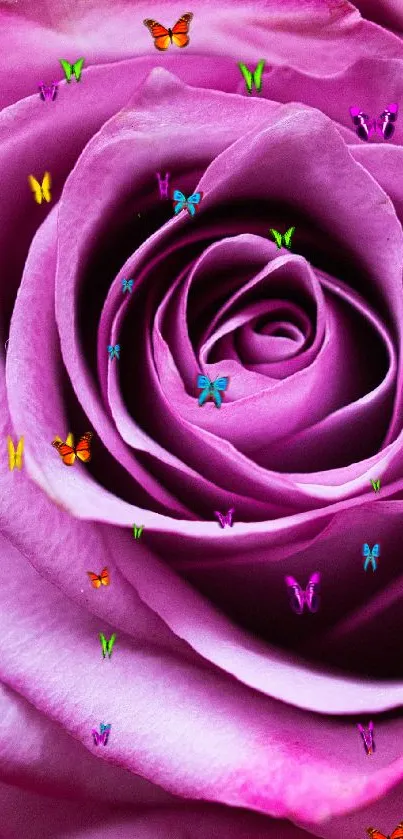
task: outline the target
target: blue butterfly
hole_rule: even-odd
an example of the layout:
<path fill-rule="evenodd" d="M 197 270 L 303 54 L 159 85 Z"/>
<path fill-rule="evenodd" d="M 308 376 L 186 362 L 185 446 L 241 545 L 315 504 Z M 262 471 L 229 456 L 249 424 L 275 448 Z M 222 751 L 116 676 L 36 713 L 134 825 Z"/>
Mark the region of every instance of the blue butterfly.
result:
<path fill-rule="evenodd" d="M 366 558 L 364 564 L 364 570 L 367 571 L 368 565 L 371 562 L 373 572 L 377 569 L 377 564 L 376 560 L 380 555 L 380 547 L 379 543 L 374 545 L 371 552 L 369 545 L 365 543 L 362 548 L 362 555 Z"/>
<path fill-rule="evenodd" d="M 109 345 L 107 348 L 109 355 L 111 361 L 115 356 L 119 361 L 120 355 L 119 356 L 120 351 L 120 346 L 121 345 L 117 344 L 114 346 Z"/>
<path fill-rule="evenodd" d="M 178 190 L 174 190 L 173 197 L 173 201 L 178 203 L 174 207 L 174 211 L 176 215 L 182 210 L 186 208 L 191 215 L 194 216 L 196 212 L 196 207 L 200 202 L 203 196 L 202 192 L 195 193 L 187 198 L 185 196 L 182 192 Z"/>
<path fill-rule="evenodd" d="M 123 294 L 125 291 L 129 291 L 131 293 L 133 285 L 133 279 L 128 280 L 124 279 L 122 279 L 122 286 Z"/>
<path fill-rule="evenodd" d="M 197 387 L 202 390 L 199 396 L 198 402 L 200 407 L 211 397 L 214 401 L 217 408 L 220 408 L 222 403 L 222 398 L 219 391 L 226 391 L 230 377 L 222 377 L 218 378 L 213 382 L 203 375 L 198 375 L 197 380 Z"/>

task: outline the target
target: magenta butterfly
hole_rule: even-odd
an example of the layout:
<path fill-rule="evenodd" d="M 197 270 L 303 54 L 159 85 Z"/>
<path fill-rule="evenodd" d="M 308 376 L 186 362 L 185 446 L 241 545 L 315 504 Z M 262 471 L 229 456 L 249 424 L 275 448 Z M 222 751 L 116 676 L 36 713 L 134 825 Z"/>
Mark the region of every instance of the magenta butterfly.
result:
<path fill-rule="evenodd" d="M 227 525 L 231 527 L 232 527 L 233 523 L 232 518 L 233 518 L 234 508 L 230 508 L 232 509 L 229 509 L 226 515 L 223 514 L 217 511 L 214 511 L 214 513 L 217 517 L 222 528 L 223 528 Z"/>
<path fill-rule="evenodd" d="M 395 130 L 395 123 L 397 119 L 398 107 L 398 103 L 392 103 L 387 106 L 378 118 L 371 118 L 358 107 L 350 107 L 349 111 L 356 129 L 357 135 L 363 140 L 368 141 L 371 136 L 375 133 L 381 136 L 386 140 L 391 139 Z"/>
<path fill-rule="evenodd" d="M 288 590 L 290 598 L 290 605 L 294 612 L 299 615 L 303 613 L 305 603 L 310 612 L 314 613 L 318 611 L 319 605 L 319 596 L 320 572 L 315 572 L 310 576 L 305 592 L 293 576 L 285 576 L 285 580 Z"/>
<path fill-rule="evenodd" d="M 58 87 L 57 83 L 53 82 L 50 86 L 46 86 L 44 82 L 41 82 L 38 86 L 40 98 L 44 101 L 48 100 L 52 101 L 56 98 Z"/>
<path fill-rule="evenodd" d="M 105 747 L 107 744 L 111 727 L 111 724 L 106 724 L 100 723 L 100 733 L 97 732 L 96 729 L 92 729 L 92 733 L 94 740 L 94 744 L 98 746 L 101 742 Z"/>
<path fill-rule="evenodd" d="M 368 731 L 365 731 L 364 727 L 360 724 L 357 724 L 357 727 L 362 737 L 367 755 L 371 755 L 375 750 L 375 744 L 373 738 L 373 734 L 374 728 L 372 720 L 370 721 L 368 727 Z"/>

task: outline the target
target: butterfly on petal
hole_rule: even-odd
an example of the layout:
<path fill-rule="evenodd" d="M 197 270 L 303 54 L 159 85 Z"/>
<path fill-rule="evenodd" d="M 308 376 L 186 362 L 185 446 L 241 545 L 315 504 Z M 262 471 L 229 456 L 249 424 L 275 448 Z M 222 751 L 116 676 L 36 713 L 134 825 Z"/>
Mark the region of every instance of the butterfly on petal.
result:
<path fill-rule="evenodd" d="M 257 92 L 260 92 L 262 87 L 262 75 L 265 63 L 265 60 L 260 60 L 256 67 L 254 72 L 252 72 L 241 62 L 238 63 L 238 67 L 239 67 L 241 71 L 245 81 L 248 93 L 251 94 L 252 90 L 252 84 L 254 84 Z"/>
<path fill-rule="evenodd" d="M 173 194 L 174 210 L 175 214 L 177 214 L 184 209 L 187 209 L 190 215 L 194 216 L 196 212 L 197 206 L 200 202 L 203 196 L 203 192 L 198 192 L 191 195 L 187 198 L 185 196 L 180 190 L 175 190 Z"/>
<path fill-rule="evenodd" d="M 295 227 L 292 227 L 287 230 L 285 234 L 281 234 L 276 230 L 270 228 L 270 233 L 271 233 L 278 247 L 286 246 L 289 250 L 291 246 L 291 239 L 295 230 Z"/>
<path fill-rule="evenodd" d="M 38 86 L 40 98 L 44 101 L 54 101 L 57 95 L 58 87 L 57 83 L 53 82 L 50 86 L 46 86 L 44 82 L 41 82 Z"/>
<path fill-rule="evenodd" d="M 92 729 L 92 733 L 94 740 L 94 744 L 98 746 L 101 742 L 106 747 L 109 737 L 110 730 L 111 728 L 111 724 L 104 725 L 106 724 L 100 723 L 100 733 L 97 732 L 96 729 Z"/>
<path fill-rule="evenodd" d="M 222 400 L 221 393 L 227 389 L 229 377 L 222 377 L 218 378 L 214 381 L 212 381 L 207 377 L 203 375 L 198 375 L 197 380 L 197 388 L 201 389 L 202 391 L 199 396 L 198 402 L 199 406 L 203 406 L 206 401 L 210 399 L 214 401 L 217 408 L 221 408 Z"/>
<path fill-rule="evenodd" d="M 132 292 L 133 284 L 133 279 L 128 280 L 126 279 L 122 279 L 122 290 L 124 294 L 127 291 Z"/>
<path fill-rule="evenodd" d="M 226 515 L 214 510 L 214 513 L 217 517 L 222 528 L 223 528 L 227 525 L 231 527 L 233 526 L 233 518 L 234 508 L 230 508 Z"/>
<path fill-rule="evenodd" d="M 75 77 L 77 82 L 79 82 L 81 77 L 82 69 L 85 58 L 80 58 L 73 64 L 71 64 L 67 61 L 63 59 L 60 59 L 60 62 L 65 74 L 65 78 L 69 84 L 73 76 Z"/>
<path fill-rule="evenodd" d="M 41 185 L 38 181 L 33 175 L 28 175 L 28 181 L 30 186 L 33 193 L 34 199 L 38 204 L 42 204 L 43 199 L 48 203 L 50 202 L 52 197 L 50 189 L 51 187 L 51 176 L 49 172 L 45 172 Z"/>
<path fill-rule="evenodd" d="M 9 466 L 9 470 L 13 471 L 15 467 L 20 471 L 21 471 L 23 463 L 24 436 L 22 436 L 18 442 L 15 449 L 14 444 L 10 436 L 7 436 L 7 445 Z"/>
<path fill-rule="evenodd" d="M 387 106 L 378 118 L 371 118 L 358 107 L 350 107 L 349 111 L 357 134 L 363 141 L 368 141 L 373 134 L 377 134 L 387 140 L 391 139 L 395 130 L 395 123 L 397 119 L 398 107 L 398 103 L 392 103 Z"/>
<path fill-rule="evenodd" d="M 372 487 L 375 492 L 380 491 L 380 479 L 370 479 L 370 481 L 372 485 Z"/>
<path fill-rule="evenodd" d="M 116 635 L 114 632 L 108 642 L 103 633 L 99 633 L 99 637 L 101 642 L 103 659 L 108 654 L 110 659 L 112 654 L 113 648 L 116 639 Z"/>
<path fill-rule="evenodd" d="M 98 575 L 93 572 L 86 572 L 88 576 L 92 586 L 97 589 L 103 586 L 108 586 L 110 583 L 110 575 L 106 566 L 101 572 L 102 573 Z"/>
<path fill-rule="evenodd" d="M 320 572 L 315 572 L 310 576 L 305 592 L 293 576 L 285 576 L 285 580 L 288 590 L 290 598 L 290 605 L 294 612 L 299 615 L 303 613 L 305 604 L 310 612 L 314 613 L 318 611 L 319 605 L 319 596 L 318 596 L 320 581 Z"/>
<path fill-rule="evenodd" d="M 90 461 L 91 457 L 90 443 L 93 436 L 93 432 L 87 432 L 81 437 L 79 439 L 76 446 L 74 444 L 74 437 L 71 432 L 67 436 L 66 442 L 63 442 L 60 437 L 56 436 L 52 443 L 52 444 L 57 450 L 65 465 L 70 466 L 74 464 L 76 457 L 83 462 L 86 463 Z"/>
<path fill-rule="evenodd" d="M 107 348 L 109 355 L 111 361 L 115 356 L 119 361 L 120 357 L 120 346 L 121 345 L 117 344 L 113 346 L 109 344 Z"/>
<path fill-rule="evenodd" d="M 367 755 L 371 755 L 375 750 L 375 743 L 373 739 L 374 726 L 372 721 L 370 721 L 367 732 L 361 724 L 357 724 L 357 727 L 362 737 L 364 743 L 364 747 Z"/>
<path fill-rule="evenodd" d="M 378 543 L 373 546 L 372 551 L 369 546 L 366 542 L 362 548 L 362 554 L 365 558 L 364 565 L 364 570 L 367 571 L 369 563 L 371 563 L 373 572 L 377 569 L 377 559 L 380 555 L 380 544 Z"/>
<path fill-rule="evenodd" d="M 134 524 L 133 527 L 133 534 L 135 539 L 140 539 L 144 528 L 144 525 L 140 526 L 138 526 Z"/>
<path fill-rule="evenodd" d="M 149 30 L 154 40 L 154 46 L 161 51 L 165 51 L 172 43 L 181 48 L 186 47 L 189 43 L 189 39 L 188 35 L 189 29 L 189 25 L 193 17 L 193 13 L 187 13 L 182 15 L 172 28 L 166 28 L 156 21 L 152 19 L 146 19 L 142 22 Z"/>
<path fill-rule="evenodd" d="M 402 820 L 391 834 L 387 836 L 377 829 L 371 827 L 367 828 L 367 832 L 370 838 L 371 839 L 403 839 L 403 822 Z"/>

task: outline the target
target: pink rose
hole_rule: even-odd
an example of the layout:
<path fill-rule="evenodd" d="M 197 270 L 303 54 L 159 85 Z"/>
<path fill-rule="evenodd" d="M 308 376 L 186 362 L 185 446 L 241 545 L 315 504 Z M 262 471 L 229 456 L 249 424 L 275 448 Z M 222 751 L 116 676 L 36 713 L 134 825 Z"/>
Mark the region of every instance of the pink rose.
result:
<path fill-rule="evenodd" d="M 184 10 L 169 4 L 46 3 L 46 8 L 23 1 L 1 7 L 2 177 L 3 333 L 1 501 L 3 734 L 0 751 L 2 774 L 0 830 L 5 837 L 95 839 L 284 839 L 361 837 L 371 824 L 389 834 L 403 817 L 401 735 L 400 564 L 402 256 L 399 120 L 392 140 L 359 141 L 348 111 L 354 105 L 373 116 L 400 99 L 402 47 L 399 37 L 369 21 L 345 0 L 193 3 L 189 47 L 158 53 L 142 20 L 151 16 L 170 27 Z M 296 616 L 290 608 L 284 577 L 292 574 L 304 587 L 315 570 L 321 574 L 320 611 Z M 91 463 L 66 468 L 50 442 L 93 431 Z M 204 193 L 195 218 L 160 199 L 156 173 L 170 172 L 170 189 Z M 198 407 L 197 374 L 230 377 L 219 412 L 211 401 Z M 265 58 L 262 94 L 247 96 L 238 61 L 253 67 Z M 47 169 L 52 175 L 52 203 L 34 204 L 27 182 L 29 173 L 40 179 Z M 6 436 L 25 439 L 23 471 L 10 471 L 4 450 Z M 59 59 L 74 60 L 86 57 L 81 84 L 63 82 Z M 379 543 L 382 549 L 376 572 L 363 573 L 362 545 Z M 376 753 L 367 757 L 356 724 L 374 720 Z M 60 81 L 56 101 L 42 103 L 36 90 L 40 81 Z M 278 249 L 268 230 L 295 227 L 291 248 Z M 86 573 L 109 568 L 111 586 L 92 589 Z M 103 722 L 112 726 L 107 746 L 95 746 L 91 731 Z M 98 633 L 117 637 L 111 658 L 102 656 Z M 234 526 L 221 529 L 214 513 L 234 508 Z M 107 345 L 121 344 L 120 359 L 108 360 Z M 398 30 L 386 13 L 397 9 L 382 3 L 385 26 Z M 132 293 L 122 294 L 122 278 L 134 278 Z M 132 524 L 145 526 L 140 540 L 133 539 Z M 381 492 L 373 493 L 370 479 L 381 478 Z"/>

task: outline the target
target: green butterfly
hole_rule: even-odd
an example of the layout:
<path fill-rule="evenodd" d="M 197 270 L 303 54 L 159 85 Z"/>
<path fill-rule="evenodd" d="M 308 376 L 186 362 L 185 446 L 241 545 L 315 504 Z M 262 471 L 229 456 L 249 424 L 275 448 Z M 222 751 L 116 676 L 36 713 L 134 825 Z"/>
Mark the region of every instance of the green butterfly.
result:
<path fill-rule="evenodd" d="M 67 82 L 70 83 L 73 75 L 74 75 L 78 83 L 81 77 L 82 67 L 85 60 L 84 58 L 80 58 L 72 65 L 67 61 L 63 59 L 60 59 L 60 62 L 64 71 Z"/>
<path fill-rule="evenodd" d="M 113 647 L 116 639 L 116 635 L 114 632 L 108 642 L 103 633 L 100 633 L 99 636 L 101 642 L 103 658 L 105 658 L 108 653 L 110 659 L 111 658 Z"/>
<path fill-rule="evenodd" d="M 373 489 L 376 493 L 376 491 L 380 491 L 380 479 L 370 479 Z"/>
<path fill-rule="evenodd" d="M 263 69 L 265 64 L 265 60 L 260 60 L 254 72 L 249 71 L 245 64 L 239 61 L 238 65 L 242 73 L 249 93 L 253 92 L 252 91 L 252 83 L 255 85 L 257 92 L 260 92 L 262 85 L 262 77 Z"/>
<path fill-rule="evenodd" d="M 144 524 L 140 527 L 139 527 L 134 524 L 133 527 L 133 534 L 136 539 L 139 539 L 141 536 L 142 532 L 144 528 Z"/>
<path fill-rule="evenodd" d="M 290 227 L 284 235 L 273 229 L 270 229 L 270 233 L 272 234 L 275 241 L 279 249 L 284 244 L 289 250 L 291 246 L 291 238 L 295 230 L 295 227 Z"/>

